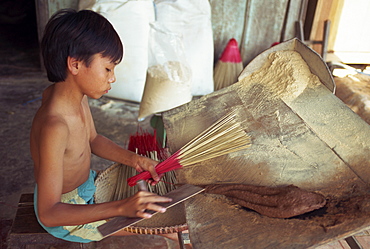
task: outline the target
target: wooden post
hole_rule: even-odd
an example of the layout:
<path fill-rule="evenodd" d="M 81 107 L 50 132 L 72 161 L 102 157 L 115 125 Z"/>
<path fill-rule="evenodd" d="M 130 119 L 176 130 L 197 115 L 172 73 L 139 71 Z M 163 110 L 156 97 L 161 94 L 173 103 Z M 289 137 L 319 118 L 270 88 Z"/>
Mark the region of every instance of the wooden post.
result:
<path fill-rule="evenodd" d="M 35 5 L 37 22 L 37 26 L 38 40 L 39 46 L 40 48 L 41 40 L 43 35 L 44 29 L 49 18 L 49 4 L 48 0 L 35 0 Z M 43 59 L 40 51 L 39 55 L 40 61 L 40 63 L 42 71 L 45 71 L 45 69 L 43 65 Z"/>

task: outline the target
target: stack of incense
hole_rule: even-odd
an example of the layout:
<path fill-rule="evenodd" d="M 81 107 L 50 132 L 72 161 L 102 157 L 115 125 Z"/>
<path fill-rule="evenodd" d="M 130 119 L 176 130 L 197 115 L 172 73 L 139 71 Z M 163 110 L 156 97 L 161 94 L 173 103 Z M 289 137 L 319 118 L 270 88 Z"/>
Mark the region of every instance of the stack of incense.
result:
<path fill-rule="evenodd" d="M 176 152 L 167 159 L 161 162 L 156 167 L 157 174 L 163 174 L 167 172 L 187 166 L 213 158 L 250 147 L 251 143 L 250 136 L 244 131 L 239 122 L 235 121 L 236 113 L 235 110 L 224 116 Z M 138 180 L 146 180 L 151 178 L 150 172 L 145 171 L 137 175 L 128 179 L 129 186 L 134 186 Z"/>
<path fill-rule="evenodd" d="M 128 150 L 132 151 L 142 156 L 145 156 L 157 161 L 163 161 L 169 157 L 169 153 L 165 148 L 161 147 L 156 138 L 156 131 L 154 130 L 154 134 L 141 130 L 130 136 L 128 146 Z M 131 167 L 125 165 L 121 165 L 118 170 L 117 183 L 115 190 L 112 195 L 111 200 L 119 200 L 124 199 L 133 195 L 139 190 L 135 188 L 128 187 L 127 183 L 127 179 L 133 176 L 137 173 L 135 169 Z M 148 191 L 155 193 L 159 195 L 163 195 L 175 189 L 176 188 L 177 180 L 174 172 L 166 172 L 162 177 L 160 182 L 153 186 L 148 184 Z"/>

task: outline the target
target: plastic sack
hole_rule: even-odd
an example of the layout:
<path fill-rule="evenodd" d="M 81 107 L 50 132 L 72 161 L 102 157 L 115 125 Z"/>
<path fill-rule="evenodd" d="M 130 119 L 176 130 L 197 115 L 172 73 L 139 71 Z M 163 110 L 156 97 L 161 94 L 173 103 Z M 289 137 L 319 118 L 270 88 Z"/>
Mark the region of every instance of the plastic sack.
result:
<path fill-rule="evenodd" d="M 211 18 L 211 8 L 208 0 L 156 0 L 154 1 L 156 8 L 156 20 L 166 27 L 166 28 L 175 33 L 179 33 L 183 36 L 183 41 L 186 57 L 192 71 L 193 82 L 192 85 L 192 92 L 193 96 L 205 95 L 213 92 L 214 88 L 213 76 L 214 58 L 214 45 Z"/>
<path fill-rule="evenodd" d="M 149 28 L 149 23 L 155 20 L 153 0 L 132 0 L 122 1 L 96 0 L 91 9 L 105 16 L 112 24 L 121 38 L 125 48 L 124 60 L 116 66 L 115 70 L 116 82 L 112 84 L 112 88 L 106 96 L 132 101 L 140 103 L 144 88 L 146 77 L 146 72 L 148 64 L 148 50 Z"/>
<path fill-rule="evenodd" d="M 182 40 L 180 36 L 165 29 L 161 24 L 155 22 L 150 24 L 149 57 L 149 62 L 147 72 L 146 82 L 140 106 L 138 119 L 140 120 L 152 114 L 165 111 L 189 102 L 192 99 L 191 88 L 192 75 L 185 56 Z"/>

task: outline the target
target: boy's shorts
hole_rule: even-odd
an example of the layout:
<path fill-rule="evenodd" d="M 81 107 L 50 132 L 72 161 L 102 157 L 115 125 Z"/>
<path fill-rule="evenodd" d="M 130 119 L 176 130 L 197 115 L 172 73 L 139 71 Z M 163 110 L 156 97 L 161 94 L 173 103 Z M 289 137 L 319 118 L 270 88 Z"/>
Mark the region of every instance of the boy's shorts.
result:
<path fill-rule="evenodd" d="M 98 241 L 104 238 L 102 236 L 97 229 L 97 227 L 107 222 L 104 220 L 76 226 L 67 226 L 47 227 L 43 225 L 40 221 L 38 217 L 37 208 L 37 184 L 34 192 L 34 207 L 35 211 L 38 221 L 43 228 L 49 233 L 54 236 L 68 241 L 86 243 L 93 241 Z M 94 170 L 90 170 L 90 174 L 88 180 L 74 190 L 68 193 L 62 194 L 61 198 L 61 202 L 65 203 L 76 204 L 94 204 L 94 194 L 96 190 L 94 183 L 97 174 Z"/>

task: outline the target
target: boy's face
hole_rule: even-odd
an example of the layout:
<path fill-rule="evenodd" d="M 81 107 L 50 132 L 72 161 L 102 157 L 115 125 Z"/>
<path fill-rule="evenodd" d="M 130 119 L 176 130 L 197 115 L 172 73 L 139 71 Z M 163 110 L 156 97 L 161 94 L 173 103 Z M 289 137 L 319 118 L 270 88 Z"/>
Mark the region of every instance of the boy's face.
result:
<path fill-rule="evenodd" d="M 111 58 L 104 57 L 100 54 L 94 54 L 92 60 L 88 68 L 85 63 L 81 63 L 81 68 L 79 71 L 78 76 L 81 88 L 84 94 L 85 94 L 89 97 L 96 99 L 100 98 L 104 94 L 108 93 L 111 88 L 111 84 L 115 82 L 116 78 L 115 79 L 114 70 L 117 63 L 111 62 Z"/>

